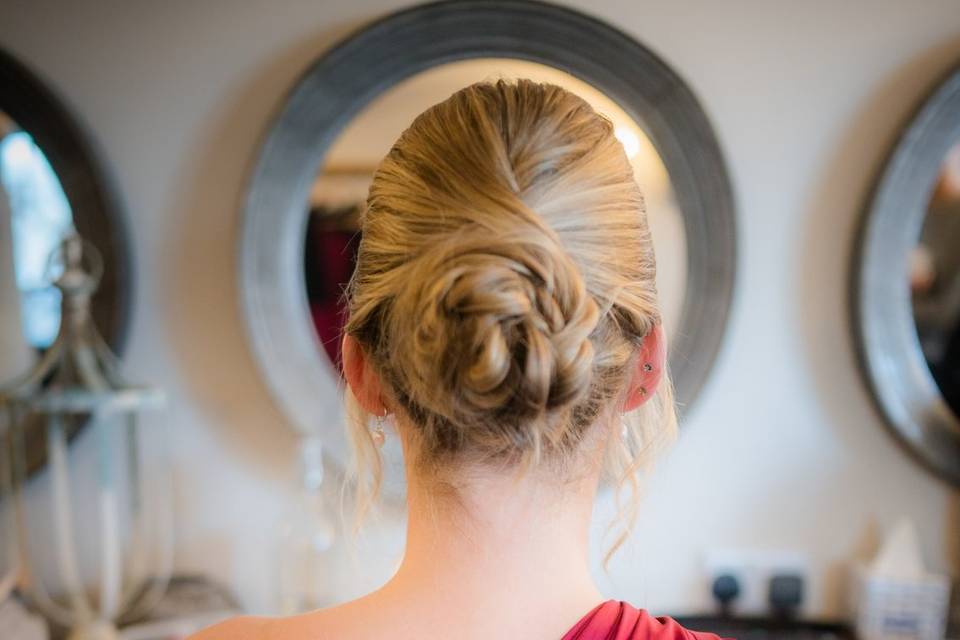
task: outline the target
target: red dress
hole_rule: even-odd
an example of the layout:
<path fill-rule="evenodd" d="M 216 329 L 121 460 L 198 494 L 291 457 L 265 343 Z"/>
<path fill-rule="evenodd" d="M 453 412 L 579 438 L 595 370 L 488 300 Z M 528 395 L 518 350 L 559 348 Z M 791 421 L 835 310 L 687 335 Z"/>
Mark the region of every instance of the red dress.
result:
<path fill-rule="evenodd" d="M 691 631 L 682 627 L 674 620 L 668 617 L 652 617 L 644 610 L 639 610 L 626 603 L 614 600 L 609 600 L 599 605 L 578 622 L 571 630 L 564 635 L 562 640 L 719 640 L 719 636 L 709 633 Z"/>

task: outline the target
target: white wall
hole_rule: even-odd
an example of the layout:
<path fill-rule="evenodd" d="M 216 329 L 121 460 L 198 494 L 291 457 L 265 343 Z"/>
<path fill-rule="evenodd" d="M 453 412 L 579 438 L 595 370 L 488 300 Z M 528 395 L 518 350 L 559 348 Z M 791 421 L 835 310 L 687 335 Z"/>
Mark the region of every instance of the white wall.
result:
<path fill-rule="evenodd" d="M 925 558 L 937 571 L 960 570 L 960 508 L 956 494 L 920 470 L 884 432 L 856 373 L 845 308 L 848 258 L 856 215 L 871 177 L 899 124 L 928 85 L 960 57 L 960 7 L 954 2 L 748 2 L 580 0 L 574 4 L 621 27 L 658 52 L 690 82 L 714 122 L 729 162 L 738 200 L 741 251 L 735 304 L 723 353 L 672 454 L 656 471 L 634 539 L 601 582 L 615 595 L 667 614 L 703 607 L 698 556 L 709 547 L 797 548 L 811 554 L 817 574 L 812 609 L 832 616 L 840 605 L 840 564 L 869 549 L 877 529 L 905 513 L 919 524 Z M 0 43 L 38 70 L 62 93 L 92 130 L 128 210 L 136 266 L 135 313 L 126 361 L 137 376 L 166 386 L 173 401 L 169 418 L 176 444 L 180 568 L 207 571 L 230 583 L 253 611 L 269 611 L 274 605 L 272 522 L 291 507 L 295 443 L 252 362 L 238 312 L 235 269 L 238 207 L 258 141 L 288 87 L 309 62 L 339 37 L 399 4 L 390 0 L 327 1 L 73 2 L 0 2 Z M 341 598 L 355 594 L 386 575 L 399 544 L 397 521 L 388 521 L 373 533 L 374 541 L 334 574 Z"/>

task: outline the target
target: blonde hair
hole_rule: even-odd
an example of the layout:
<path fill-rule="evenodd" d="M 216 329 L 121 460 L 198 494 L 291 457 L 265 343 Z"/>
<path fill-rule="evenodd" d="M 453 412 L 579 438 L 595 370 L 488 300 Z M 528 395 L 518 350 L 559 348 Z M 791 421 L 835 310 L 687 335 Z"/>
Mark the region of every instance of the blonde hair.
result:
<path fill-rule="evenodd" d="M 558 86 L 522 80 L 477 83 L 463 89 L 418 116 L 379 165 L 370 188 L 355 271 L 346 291 L 350 315 L 345 331 L 357 340 L 382 383 L 387 404 L 412 424 L 415 468 L 420 474 L 442 476 L 468 464 L 527 465 L 574 460 L 586 433 L 604 416 L 614 416 L 643 339 L 660 320 L 655 284 L 655 261 L 642 196 L 612 123 L 579 97 Z M 672 431 L 675 422 L 671 387 L 667 376 L 623 437 L 612 437 L 608 469 L 621 487 L 626 482 L 636 494 L 636 471 L 649 444 Z M 369 499 L 378 492 L 382 471 L 368 427 L 369 418 L 348 392 L 355 460 L 370 471 L 360 493 Z"/>

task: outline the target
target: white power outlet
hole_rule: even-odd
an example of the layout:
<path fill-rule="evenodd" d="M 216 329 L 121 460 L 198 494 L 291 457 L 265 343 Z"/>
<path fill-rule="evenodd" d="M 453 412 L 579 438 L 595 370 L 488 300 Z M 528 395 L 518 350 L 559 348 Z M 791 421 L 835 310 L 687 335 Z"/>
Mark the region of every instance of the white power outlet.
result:
<path fill-rule="evenodd" d="M 778 550 L 728 549 L 710 551 L 706 554 L 704 562 L 706 589 L 709 596 L 713 601 L 712 586 L 716 578 L 723 575 L 729 575 L 735 578 L 739 584 L 740 594 L 732 603 L 731 611 L 737 615 L 758 616 L 766 616 L 772 611 L 769 602 L 769 580 L 776 575 L 787 574 L 799 576 L 803 579 L 805 591 L 809 592 L 809 561 L 803 553 L 795 551 Z M 806 603 L 806 599 L 797 612 L 802 615 Z"/>

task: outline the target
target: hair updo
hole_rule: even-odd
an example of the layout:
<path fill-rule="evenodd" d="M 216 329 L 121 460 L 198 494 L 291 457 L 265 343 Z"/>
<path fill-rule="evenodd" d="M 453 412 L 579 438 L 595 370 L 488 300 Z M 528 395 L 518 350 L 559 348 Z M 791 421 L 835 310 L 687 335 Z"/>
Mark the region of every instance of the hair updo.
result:
<path fill-rule="evenodd" d="M 358 341 L 381 380 L 388 405 L 411 426 L 416 468 L 427 471 L 447 470 L 456 465 L 489 462 L 513 464 L 568 459 L 587 432 L 624 392 L 629 370 L 644 337 L 660 320 L 655 285 L 655 262 L 642 196 L 612 123 L 582 99 L 558 86 L 523 80 L 474 83 L 422 113 L 400 137 L 375 172 L 363 219 L 356 269 L 346 291 L 350 316 L 345 331 Z M 649 405 L 672 425 L 673 408 L 669 382 L 665 378 Z M 374 458 L 365 419 L 352 432 L 362 460 Z M 631 469 L 640 449 L 625 447 L 619 469 Z M 379 465 L 375 464 L 374 485 L 379 486 Z M 351 397 L 352 412 L 360 411 Z"/>

